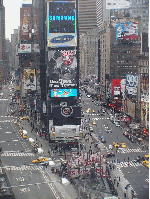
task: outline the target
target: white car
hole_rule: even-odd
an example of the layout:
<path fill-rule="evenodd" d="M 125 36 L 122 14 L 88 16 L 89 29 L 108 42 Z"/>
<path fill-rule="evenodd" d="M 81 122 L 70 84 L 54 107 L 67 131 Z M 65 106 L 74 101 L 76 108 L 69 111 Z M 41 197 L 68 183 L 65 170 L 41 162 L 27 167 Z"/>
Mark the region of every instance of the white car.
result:
<path fill-rule="evenodd" d="M 117 127 L 121 127 L 120 126 L 119 122 L 115 122 L 115 126 Z"/>
<path fill-rule="evenodd" d="M 110 144 L 108 148 L 110 149 L 108 150 L 110 150 L 114 149 L 113 148 L 112 144 L 111 146 Z"/>
<path fill-rule="evenodd" d="M 87 95 L 88 98 L 92 97 L 90 96 L 92 95 Z"/>
<path fill-rule="evenodd" d="M 93 127 L 90 126 L 89 131 L 92 132 L 94 131 Z"/>

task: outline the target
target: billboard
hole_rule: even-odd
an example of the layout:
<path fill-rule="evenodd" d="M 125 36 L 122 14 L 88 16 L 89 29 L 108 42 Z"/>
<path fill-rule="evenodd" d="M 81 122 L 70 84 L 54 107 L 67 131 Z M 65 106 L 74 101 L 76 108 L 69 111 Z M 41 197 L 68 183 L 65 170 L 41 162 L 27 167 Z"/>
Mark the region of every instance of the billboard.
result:
<path fill-rule="evenodd" d="M 127 100 L 127 114 L 133 118 L 135 118 L 135 103 L 131 102 L 132 101 Z"/>
<path fill-rule="evenodd" d="M 65 106 L 67 107 L 63 106 L 65 107 L 53 107 L 53 111 L 52 109 L 53 115 L 53 124 L 56 125 L 60 126 L 65 125 L 80 125 L 81 123 L 81 107 L 73 106 Z"/>
<path fill-rule="evenodd" d="M 113 94 L 114 98 L 116 95 L 116 97 L 121 95 L 121 79 L 113 79 L 112 86 Z"/>
<path fill-rule="evenodd" d="M 31 91 L 36 90 L 36 78 L 35 69 L 24 69 L 24 89 L 27 90 L 33 90 Z"/>
<path fill-rule="evenodd" d="M 24 8 L 20 8 L 20 37 L 22 41 L 27 41 L 32 39 L 31 35 L 32 27 L 32 20 L 31 11 L 31 7 L 22 7 Z"/>
<path fill-rule="evenodd" d="M 106 9 L 121 9 L 130 8 L 130 1 L 128 0 L 106 0 Z"/>
<path fill-rule="evenodd" d="M 31 44 L 19 44 L 18 47 L 18 53 L 31 53 Z"/>
<path fill-rule="evenodd" d="M 23 0 L 22 4 L 32 4 L 32 0 Z"/>
<path fill-rule="evenodd" d="M 15 73 L 15 84 L 16 90 L 20 90 L 20 79 L 19 70 L 16 70 Z"/>
<path fill-rule="evenodd" d="M 138 75 L 126 74 L 126 94 L 131 95 L 137 95 L 137 91 L 138 79 Z"/>
<path fill-rule="evenodd" d="M 40 53 L 40 45 L 38 44 L 34 44 L 34 52 L 36 53 Z"/>
<path fill-rule="evenodd" d="M 48 64 L 49 82 L 49 87 L 52 88 L 76 88 L 77 86 L 78 77 L 77 68 L 77 64 L 76 51 L 75 49 L 73 50 L 64 50 L 58 51 L 54 50 L 48 51 L 48 60 L 49 60 Z"/>
<path fill-rule="evenodd" d="M 51 1 L 47 2 L 47 46 L 50 47 L 56 47 L 73 46 L 77 46 L 77 29 L 76 18 L 77 20 L 76 11 L 76 2 L 63 1 L 49 2 Z"/>
<path fill-rule="evenodd" d="M 118 40 L 133 41 L 137 41 L 138 39 L 138 22 L 129 22 L 125 23 L 116 23 L 116 41 Z"/>
<path fill-rule="evenodd" d="M 39 12 L 38 8 L 34 7 L 33 10 L 33 21 L 34 35 L 33 33 L 34 37 L 34 42 L 36 40 L 38 43 L 39 39 Z"/>
<path fill-rule="evenodd" d="M 62 97 L 77 97 L 77 89 L 52 89 L 51 92 L 51 97 L 59 98 Z"/>

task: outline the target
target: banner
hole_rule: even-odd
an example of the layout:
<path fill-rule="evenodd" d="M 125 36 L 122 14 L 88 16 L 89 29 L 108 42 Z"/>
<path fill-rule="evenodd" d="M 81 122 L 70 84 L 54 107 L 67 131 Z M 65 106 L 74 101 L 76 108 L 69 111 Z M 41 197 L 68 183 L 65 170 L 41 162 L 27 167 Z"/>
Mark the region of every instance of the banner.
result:
<path fill-rule="evenodd" d="M 36 90 L 36 78 L 35 69 L 24 69 L 24 89 L 27 90 L 33 90 L 31 91 Z"/>
<path fill-rule="evenodd" d="M 60 2 L 62 1 L 50 2 L 51 1 L 47 2 L 47 46 L 49 47 L 76 46 L 77 44 L 77 34 L 76 15 L 76 3 L 74 2 L 64 1 Z"/>
<path fill-rule="evenodd" d="M 129 0 L 106 0 L 106 9 L 121 9 L 130 8 L 130 4 Z"/>
<path fill-rule="evenodd" d="M 57 98 L 58 97 L 77 97 L 77 89 L 52 89 L 51 92 L 51 97 Z"/>
<path fill-rule="evenodd" d="M 32 39 L 31 35 L 32 27 L 32 22 L 31 11 L 31 7 L 22 7 L 24 8 L 20 8 L 20 37 L 22 41 L 27 41 Z"/>
<path fill-rule="evenodd" d="M 128 95 L 137 95 L 137 91 L 138 79 L 138 75 L 126 74 L 126 91 Z"/>
<path fill-rule="evenodd" d="M 121 94 L 121 79 L 113 79 L 112 85 L 113 93 L 114 98 L 116 96 L 120 96 Z"/>
<path fill-rule="evenodd" d="M 49 82 L 49 87 L 52 88 L 76 88 L 77 86 L 77 79 L 78 81 L 77 72 L 77 64 L 76 51 L 75 49 L 73 50 L 64 50 L 58 51 L 54 50 L 48 51 L 48 60 L 49 60 L 48 64 Z"/>
<path fill-rule="evenodd" d="M 133 40 L 137 41 L 138 39 L 138 22 L 128 22 L 126 23 L 116 23 L 116 41 L 119 40 L 133 41 Z"/>

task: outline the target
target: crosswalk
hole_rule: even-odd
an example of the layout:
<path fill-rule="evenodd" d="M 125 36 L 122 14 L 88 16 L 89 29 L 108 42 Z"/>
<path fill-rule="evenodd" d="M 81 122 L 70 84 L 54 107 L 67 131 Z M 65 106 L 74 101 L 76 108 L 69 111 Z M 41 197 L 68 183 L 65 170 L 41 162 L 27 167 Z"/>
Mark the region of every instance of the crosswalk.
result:
<path fill-rule="evenodd" d="M 22 166 L 5 166 L 5 169 L 8 171 L 26 171 L 24 170 L 29 171 L 39 171 L 43 170 L 43 166 L 36 165 L 34 166 L 20 165 Z"/>
<path fill-rule="evenodd" d="M 0 155 L 3 157 L 7 157 L 5 156 L 10 157 L 8 156 L 12 157 L 16 156 L 23 157 L 29 157 L 30 155 L 30 157 L 35 155 L 32 153 L 28 153 L 22 152 L 24 153 L 16 152 L 4 152 Z"/>
<path fill-rule="evenodd" d="M 149 183 L 149 179 L 145 179 L 145 182 Z"/>
<path fill-rule="evenodd" d="M 127 147 L 128 148 L 118 148 L 117 153 L 123 154 L 130 153 L 135 153 L 139 152 L 144 153 L 142 152 L 147 152 L 145 149 L 145 151 L 138 147 L 139 148 L 131 149 Z M 109 152 L 111 151 L 109 149 L 106 145 L 105 147 L 106 151 Z"/>

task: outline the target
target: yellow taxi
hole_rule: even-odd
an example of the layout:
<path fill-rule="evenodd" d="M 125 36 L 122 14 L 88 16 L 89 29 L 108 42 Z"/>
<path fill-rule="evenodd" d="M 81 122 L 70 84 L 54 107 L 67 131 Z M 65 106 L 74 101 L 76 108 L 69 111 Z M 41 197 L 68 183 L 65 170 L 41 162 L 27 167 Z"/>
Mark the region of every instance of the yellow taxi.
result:
<path fill-rule="evenodd" d="M 126 148 L 126 144 L 124 143 L 120 143 L 120 147 L 125 148 Z"/>
<path fill-rule="evenodd" d="M 7 97 L 4 97 L 4 99 L 7 99 Z"/>
<path fill-rule="evenodd" d="M 91 109 L 89 107 L 88 110 L 85 112 L 90 113 Z"/>
<path fill-rule="evenodd" d="M 28 135 L 23 133 L 22 136 L 25 140 L 26 139 L 29 137 L 26 136 Z"/>
<path fill-rule="evenodd" d="M 116 148 L 119 148 L 119 146 L 118 142 L 113 142 L 113 146 Z"/>
<path fill-rule="evenodd" d="M 92 113 L 95 113 L 95 110 L 93 110 Z"/>
<path fill-rule="evenodd" d="M 29 120 L 29 117 L 27 116 L 25 116 L 19 119 L 23 120 Z"/>
<path fill-rule="evenodd" d="M 148 168 L 149 168 L 149 161 L 143 161 L 143 165 Z"/>
<path fill-rule="evenodd" d="M 93 125 L 96 125 L 96 121 L 93 121 Z"/>
<path fill-rule="evenodd" d="M 19 125 L 17 121 L 14 121 L 14 125 L 15 124 Z"/>
<path fill-rule="evenodd" d="M 38 163 L 41 163 L 46 162 L 50 159 L 49 158 L 39 157 L 39 158 L 32 161 L 32 163 L 36 163 L 34 164 Z"/>
<path fill-rule="evenodd" d="M 148 160 L 149 160 L 149 154 L 147 155 L 145 155 L 145 159 Z"/>

